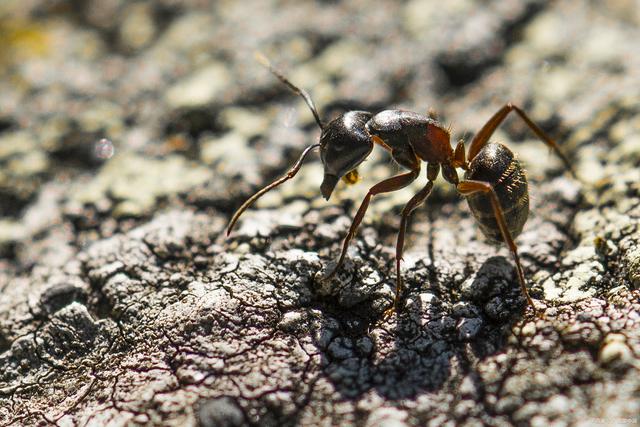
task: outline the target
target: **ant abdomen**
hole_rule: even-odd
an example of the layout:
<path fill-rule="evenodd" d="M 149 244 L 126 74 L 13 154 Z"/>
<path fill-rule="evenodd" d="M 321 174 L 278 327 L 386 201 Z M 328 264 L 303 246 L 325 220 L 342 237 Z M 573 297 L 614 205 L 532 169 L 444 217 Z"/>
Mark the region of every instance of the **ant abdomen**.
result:
<path fill-rule="evenodd" d="M 487 143 L 469 164 L 469 170 L 464 174 L 467 180 L 481 181 L 491 184 L 500 202 L 508 229 L 513 238 L 520 234 L 528 217 L 529 207 L 528 186 L 526 177 L 520 163 L 512 151 L 504 145 L 499 143 Z M 490 198 L 486 193 L 475 193 L 466 197 L 469 207 L 477 221 L 481 230 L 487 239 L 495 243 L 504 242 L 503 236 L 497 222 Z"/>

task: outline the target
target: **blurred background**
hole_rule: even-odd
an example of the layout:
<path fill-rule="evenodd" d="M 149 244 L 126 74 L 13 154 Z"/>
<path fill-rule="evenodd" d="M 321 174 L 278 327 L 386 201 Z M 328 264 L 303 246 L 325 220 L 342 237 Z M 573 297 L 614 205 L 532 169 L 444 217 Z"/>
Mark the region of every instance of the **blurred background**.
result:
<path fill-rule="evenodd" d="M 640 271 L 640 1 L 442 0 L 377 1 L 173 0 L 0 0 L 0 425 L 150 424 L 169 425 L 215 425 L 226 408 L 257 425 L 280 425 L 296 416 L 299 424 L 376 425 L 386 415 L 390 424 L 545 425 L 599 424 L 603 420 L 637 421 L 639 333 L 637 297 Z M 533 299 L 548 310 L 544 322 L 526 311 L 508 250 L 485 243 L 463 199 L 441 179 L 425 206 L 414 213 L 402 267 L 409 301 L 401 316 L 379 323 L 395 292 L 394 247 L 401 207 L 423 183 L 375 199 L 350 250 L 340 286 L 321 288 L 315 276 L 336 257 L 355 208 L 371 184 L 400 171 L 379 149 L 360 167 L 361 182 L 350 187 L 340 183 L 328 203 L 319 196 L 323 167 L 314 153 L 295 179 L 261 198 L 257 207 L 246 212 L 229 240 L 222 229 L 236 208 L 256 190 L 288 169 L 304 148 L 316 142 L 320 133 L 306 105 L 254 59 L 255 52 L 263 53 L 296 84 L 310 92 L 325 121 L 351 109 L 435 111 L 452 132 L 452 141 L 468 140 L 506 101 L 519 105 L 566 151 L 583 183 L 566 176 L 560 163 L 518 117 L 508 118 L 492 137 L 517 153 L 527 169 L 533 213 L 517 241 Z M 206 399 L 238 395 L 238 402 Z"/>
<path fill-rule="evenodd" d="M 307 108 L 253 58 L 260 50 L 297 85 L 309 90 L 325 121 L 348 109 L 378 110 L 395 107 L 424 113 L 433 108 L 445 124 L 451 124 L 454 137 L 468 139 L 507 100 L 519 104 L 566 149 L 584 177 L 593 182 L 611 175 L 622 161 L 637 165 L 640 16 L 638 0 L 595 2 L 433 0 L 389 1 L 245 1 L 5 0 L 0 3 L 0 267 L 20 272 L 45 259 L 49 265 L 63 264 L 68 257 L 91 241 L 133 227 L 167 205 L 230 213 L 259 186 L 284 171 L 304 147 L 317 140 L 318 132 Z M 527 165 L 531 181 L 562 172 L 557 162 L 519 120 L 507 120 L 494 139 L 504 142 L 518 141 L 513 147 Z M 314 206 L 320 203 L 321 166 L 314 156 L 295 182 L 264 198 L 261 205 L 276 207 L 297 197 L 309 198 Z M 367 184 L 398 170 L 387 157 L 375 154 L 361 172 Z M 416 188 L 393 194 L 372 208 L 373 214 L 397 208 Z M 337 203 L 363 196 L 366 184 L 338 190 Z M 450 189 L 439 187 L 434 197 L 453 197 Z"/>

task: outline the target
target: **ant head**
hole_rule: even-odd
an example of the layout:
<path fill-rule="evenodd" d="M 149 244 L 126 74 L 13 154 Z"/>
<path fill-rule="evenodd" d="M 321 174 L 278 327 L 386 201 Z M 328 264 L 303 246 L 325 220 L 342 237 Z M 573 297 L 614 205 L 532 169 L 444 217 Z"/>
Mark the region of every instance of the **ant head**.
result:
<path fill-rule="evenodd" d="M 258 53 L 255 57 L 265 66 L 282 82 L 295 93 L 302 97 L 311 111 L 318 126 L 322 131 L 319 144 L 309 147 L 294 168 L 288 175 L 287 179 L 293 177 L 299 168 L 302 160 L 307 153 L 319 145 L 322 162 L 324 166 L 324 177 L 321 187 L 322 196 L 328 200 L 338 181 L 345 175 L 357 167 L 369 154 L 373 147 L 373 140 L 365 128 L 366 123 L 372 118 L 372 113 L 361 111 L 351 111 L 342 115 L 325 125 L 322 121 L 314 104 L 309 94 L 288 80 L 281 72 L 274 68 L 265 56 Z M 254 197 L 256 198 L 283 182 L 283 180 L 265 188 Z M 251 203 L 256 199 L 252 198 Z"/>
<path fill-rule="evenodd" d="M 295 93 L 302 97 L 312 113 L 318 126 L 322 131 L 319 143 L 311 145 L 305 149 L 297 161 L 286 174 L 264 187 L 248 199 L 238 209 L 229 222 L 227 229 L 228 236 L 242 213 L 263 195 L 294 177 L 299 171 L 306 156 L 315 149 L 320 147 L 322 162 L 324 166 L 324 179 L 321 186 L 321 191 L 325 199 L 329 198 L 339 179 L 357 167 L 369 154 L 373 147 L 373 140 L 366 130 L 364 125 L 373 117 L 371 113 L 360 111 L 352 111 L 344 114 L 328 124 L 324 125 L 311 98 L 307 92 L 290 82 L 281 72 L 274 68 L 264 55 L 257 53 L 255 58 L 269 69 L 275 76 Z"/>
<path fill-rule="evenodd" d="M 371 113 L 363 111 L 350 111 L 338 117 L 323 127 L 320 142 L 320 154 L 324 169 L 324 178 L 320 188 L 324 198 L 328 200 L 339 180 L 345 175 L 357 167 L 369 155 L 373 148 L 373 140 L 364 127 L 372 117 Z"/>

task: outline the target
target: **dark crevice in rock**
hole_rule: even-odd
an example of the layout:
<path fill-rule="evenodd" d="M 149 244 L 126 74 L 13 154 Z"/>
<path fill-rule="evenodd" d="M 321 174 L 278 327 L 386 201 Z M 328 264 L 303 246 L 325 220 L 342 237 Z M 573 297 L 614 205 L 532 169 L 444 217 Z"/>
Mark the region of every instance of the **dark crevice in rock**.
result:
<path fill-rule="evenodd" d="M 181 109 L 173 112 L 166 118 L 164 128 L 164 135 L 170 135 L 183 134 L 187 135 L 195 141 L 203 134 L 220 135 L 228 130 L 220 122 L 219 115 L 222 107 L 213 105 L 200 108 Z"/>
<path fill-rule="evenodd" d="M 435 59 L 435 63 L 442 72 L 447 83 L 438 89 L 440 93 L 445 93 L 450 89 L 459 89 L 476 81 L 489 69 L 501 64 L 504 56 L 510 47 L 518 42 L 521 38 L 522 29 L 545 9 L 545 2 L 530 2 L 526 6 L 524 11 L 514 20 L 506 22 L 494 37 L 502 44 L 495 52 L 491 51 L 491 46 L 476 45 L 464 46 L 459 50 L 442 52 Z"/>
<path fill-rule="evenodd" d="M 133 55 L 137 52 L 122 42 L 120 22 L 116 17 L 123 15 L 126 9 L 127 2 L 109 3 L 105 4 L 97 1 L 71 0 L 71 7 L 57 7 L 51 11 L 67 14 L 80 26 L 98 33 L 110 52 L 126 56 Z M 153 24 L 156 31 L 154 37 L 147 42 L 151 44 L 160 37 L 173 21 L 182 14 L 184 9 L 174 4 L 167 4 L 160 2 L 149 2 L 152 7 L 148 15 L 153 20 Z"/>
<path fill-rule="evenodd" d="M 162 36 L 175 20 L 179 18 L 184 12 L 183 8 L 180 5 L 180 3 L 169 3 L 153 2 L 153 10 L 150 12 L 157 30 L 154 39 L 149 41 L 152 45 L 156 39 Z"/>
<path fill-rule="evenodd" d="M 2 245 L 0 245 L 0 259 L 4 259 L 10 261 L 15 261 L 17 257 L 18 246 L 17 243 L 10 242 L 12 243 L 5 243 Z M 17 270 L 22 270 L 21 266 Z"/>
<path fill-rule="evenodd" d="M 316 30 L 309 30 L 300 32 L 297 36 L 302 36 L 310 42 L 312 55 L 313 57 L 317 57 L 323 53 L 326 49 L 332 46 L 335 42 L 340 41 L 341 37 L 340 34 L 336 34 L 325 32 L 319 32 Z"/>
<path fill-rule="evenodd" d="M 12 129 L 14 126 L 14 122 L 9 118 L 4 117 L 0 117 L 0 133 Z"/>
<path fill-rule="evenodd" d="M 107 159 L 100 158 L 96 153 L 96 144 L 103 136 L 104 132 L 88 132 L 77 129 L 68 132 L 62 137 L 60 142 L 54 149 L 49 152 L 51 159 L 55 160 L 59 168 L 66 169 L 73 167 L 84 169 L 90 169 L 102 165 Z"/>
<path fill-rule="evenodd" d="M 78 287 L 69 283 L 61 283 L 48 288 L 40 295 L 40 305 L 46 315 L 50 315 L 67 306 L 73 302 L 77 302 L 85 304 L 87 299 L 84 289 Z"/>
<path fill-rule="evenodd" d="M 610 137 L 611 130 L 617 123 L 632 119 L 639 114 L 640 110 L 635 106 L 629 106 L 623 101 L 614 100 L 604 108 L 595 113 L 588 124 L 596 123 L 599 127 L 595 128 L 590 127 L 590 132 L 586 132 L 578 133 L 581 137 L 574 140 L 571 148 L 575 151 L 586 145 L 593 146 L 594 144 L 606 146 L 608 150 L 615 149 L 620 142 Z M 575 129 L 567 129 L 567 136 L 573 131 L 575 134 Z"/>
<path fill-rule="evenodd" d="M 36 199 L 36 194 L 27 195 L 13 191 L 13 189 L 5 188 L 0 188 L 0 217 L 7 217 L 16 218 L 20 217 L 24 209 L 32 203 Z"/>
<path fill-rule="evenodd" d="M 83 277 L 90 286 L 93 291 L 87 297 L 87 306 L 91 314 L 98 319 L 113 319 L 119 324 L 115 315 L 115 308 L 112 303 L 102 290 L 104 284 L 102 280 L 92 279 L 88 273 L 85 266 L 83 264 Z M 120 273 L 120 269 L 112 274 L 114 275 Z"/>
<path fill-rule="evenodd" d="M 0 354 L 1 354 L 9 350 L 11 346 L 11 342 L 6 338 L 4 334 L 0 332 Z"/>

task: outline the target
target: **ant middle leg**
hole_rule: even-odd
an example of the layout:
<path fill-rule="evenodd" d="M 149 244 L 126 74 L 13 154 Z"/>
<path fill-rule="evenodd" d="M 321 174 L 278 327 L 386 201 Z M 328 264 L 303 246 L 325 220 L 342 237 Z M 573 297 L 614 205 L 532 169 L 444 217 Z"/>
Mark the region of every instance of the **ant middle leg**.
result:
<path fill-rule="evenodd" d="M 472 161 L 473 159 L 487 143 L 494 132 L 497 128 L 505 119 L 510 112 L 515 111 L 518 115 L 536 135 L 560 157 L 565 167 L 575 179 L 578 179 L 572 164 L 560 148 L 539 126 L 535 124 L 521 108 L 511 103 L 507 103 L 493 115 L 474 137 L 469 147 L 468 156 L 468 160 Z"/>
<path fill-rule="evenodd" d="M 400 299 L 403 288 L 403 283 L 400 266 L 402 260 L 405 236 L 406 232 L 408 219 L 412 212 L 425 201 L 432 191 L 433 185 L 433 180 L 430 179 L 424 187 L 410 199 L 402 210 L 400 226 L 397 239 L 395 260 L 396 262 L 396 287 L 394 301 L 392 307 L 385 311 L 383 317 L 388 317 L 399 310 Z"/>
<path fill-rule="evenodd" d="M 403 283 L 400 266 L 403 256 L 404 243 L 408 219 L 412 212 L 425 201 L 432 191 L 433 183 L 437 177 L 440 171 L 440 165 L 437 163 L 429 163 L 427 166 L 427 177 L 428 181 L 426 185 L 407 202 L 402 211 L 400 224 L 396 246 L 396 288 L 394 300 L 392 307 L 386 310 L 383 317 L 388 317 L 399 310 L 400 299 L 403 287 Z"/>
<path fill-rule="evenodd" d="M 487 182 L 471 180 L 466 180 L 461 182 L 457 185 L 457 189 L 462 195 L 466 197 L 478 192 L 483 193 L 489 196 L 491 202 L 494 215 L 504 241 L 510 250 L 514 259 L 521 289 L 534 313 L 538 313 L 526 287 L 525 279 L 523 270 L 516 245 L 509 230 L 505 219 L 503 210 L 501 206 L 496 192 L 491 184 Z"/>

